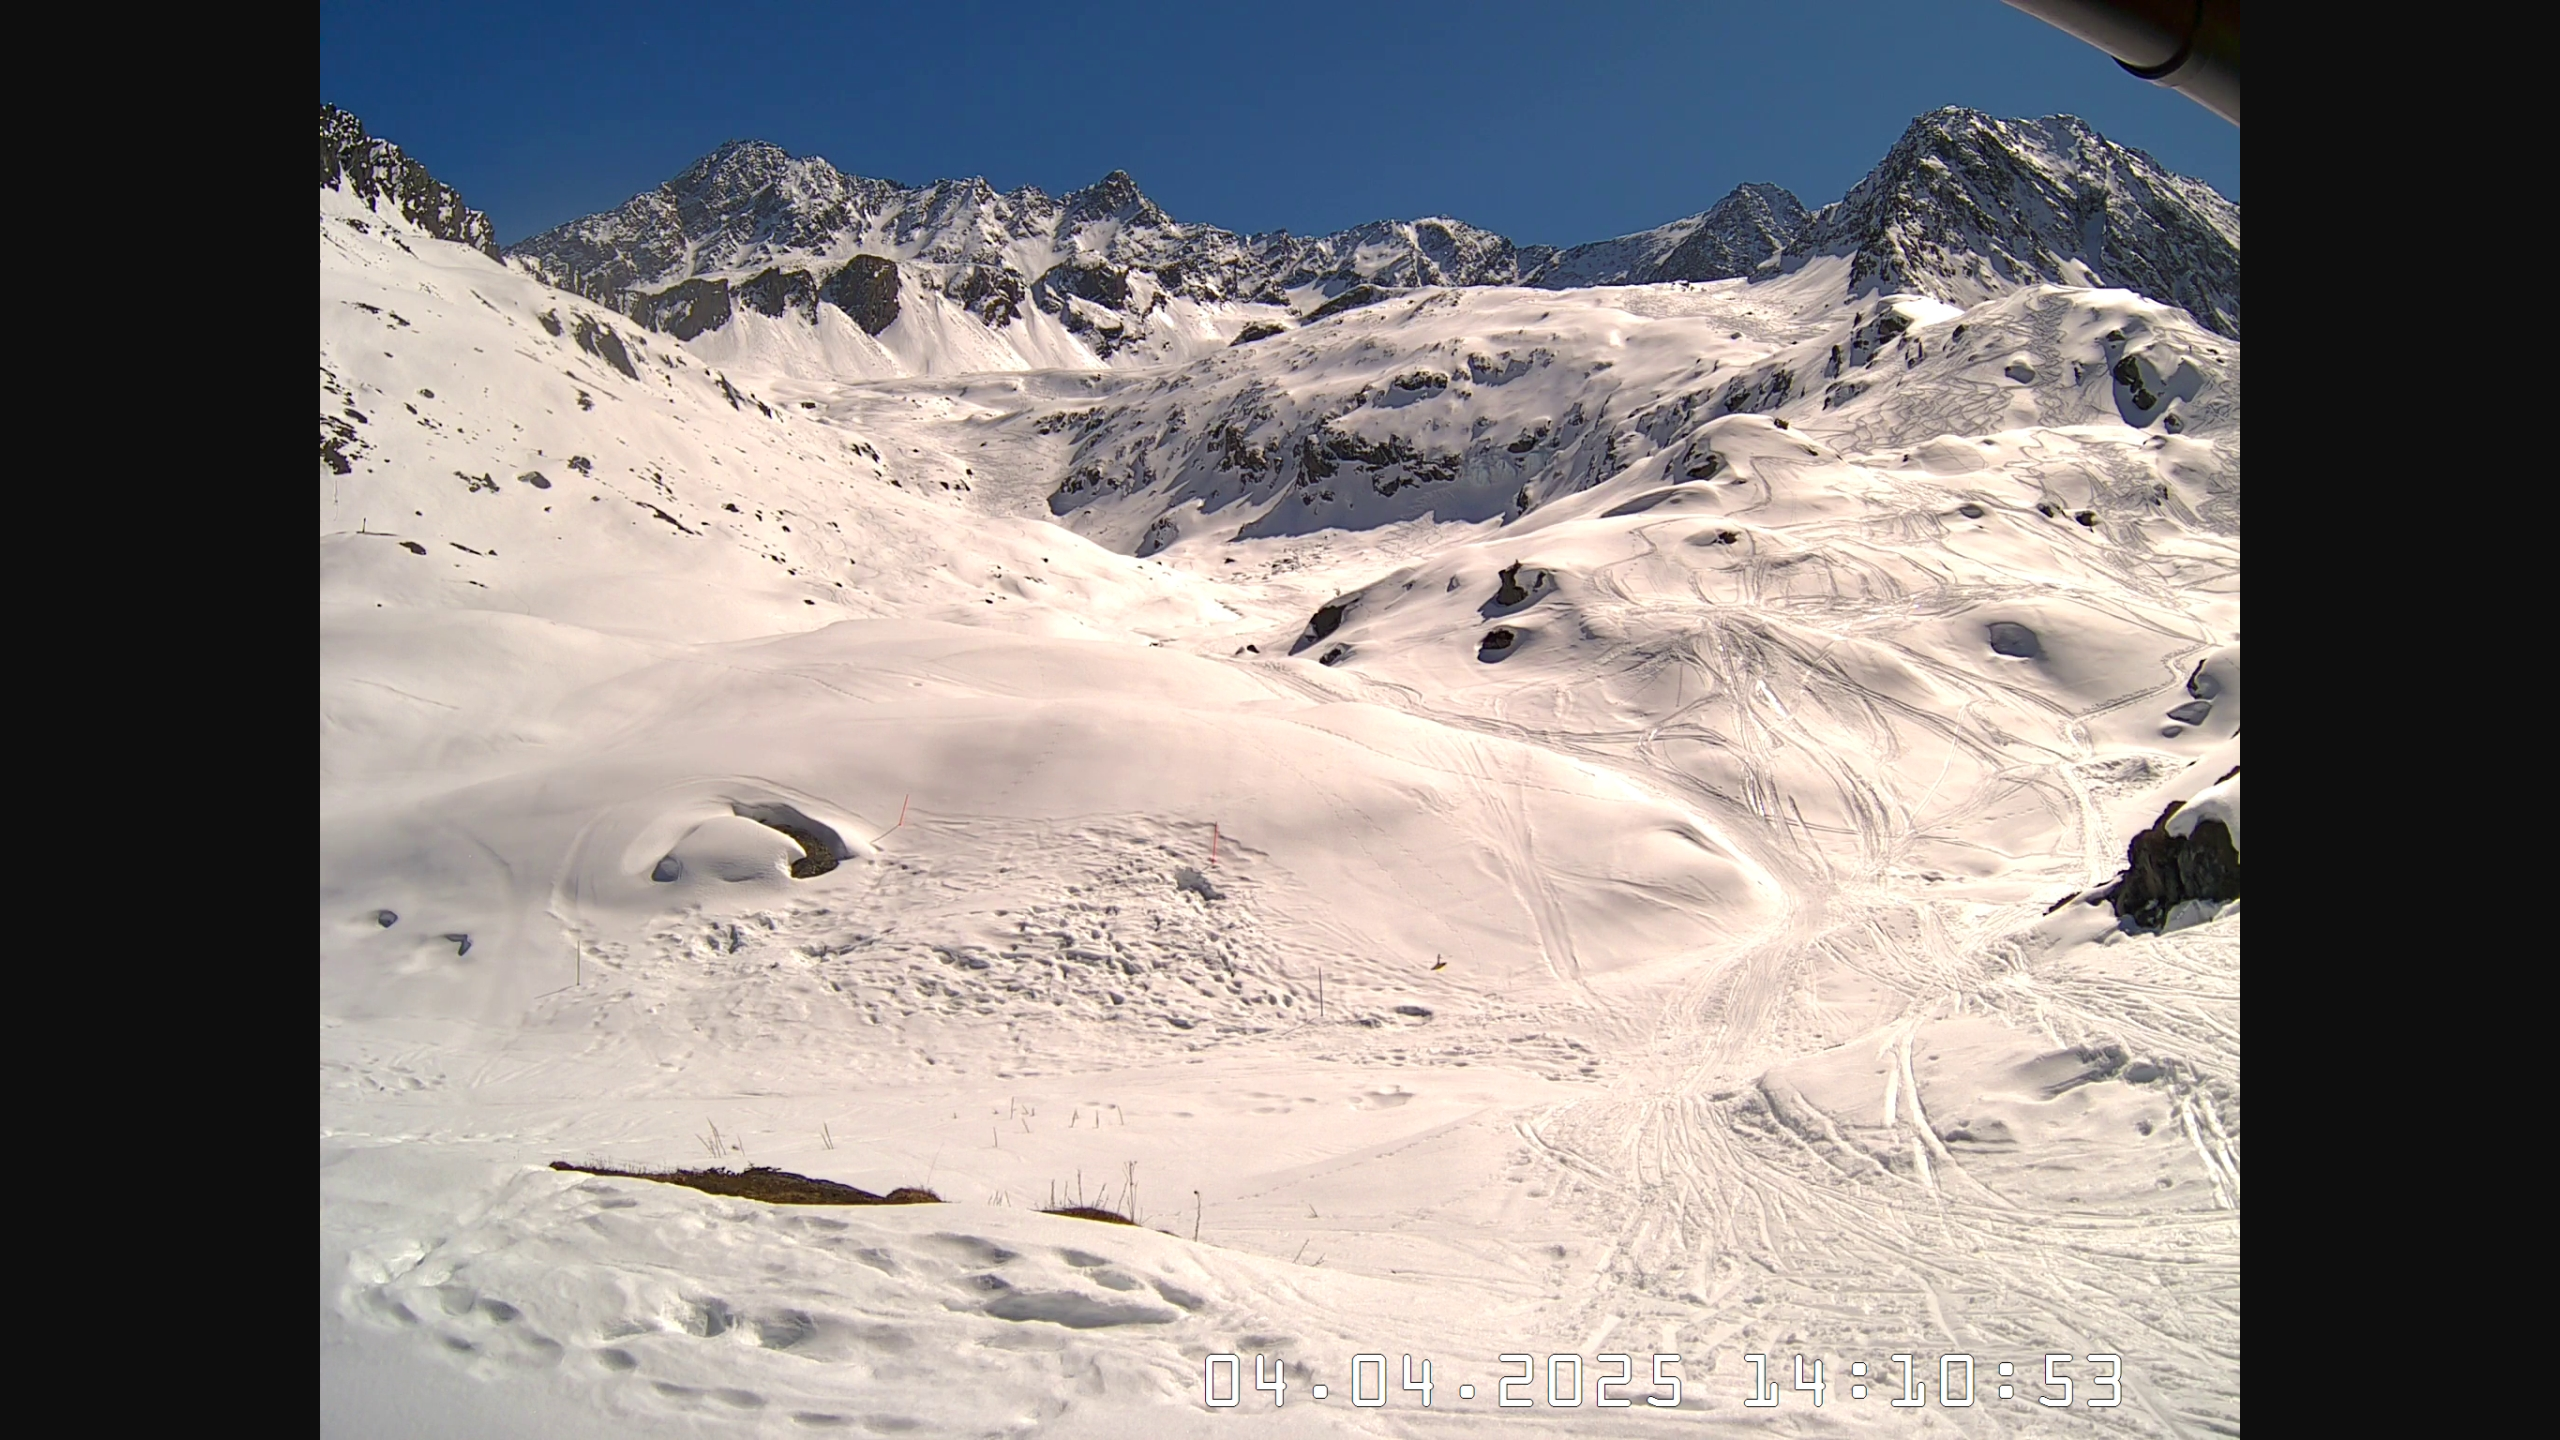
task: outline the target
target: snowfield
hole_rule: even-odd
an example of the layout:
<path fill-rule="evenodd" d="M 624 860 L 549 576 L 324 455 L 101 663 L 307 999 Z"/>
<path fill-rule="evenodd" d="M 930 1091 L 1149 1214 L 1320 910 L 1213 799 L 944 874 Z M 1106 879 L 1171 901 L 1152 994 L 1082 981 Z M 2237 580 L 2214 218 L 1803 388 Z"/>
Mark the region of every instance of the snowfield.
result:
<path fill-rule="evenodd" d="M 1970 306 L 1847 292 L 1844 258 L 1752 283 L 1406 290 L 1340 313 L 1183 299 L 1161 324 L 1189 338 L 1106 370 L 1035 312 L 1002 354 L 928 296 L 881 333 L 753 315 L 683 343 L 326 187 L 320 211 L 320 1279 L 323 1434 L 352 1436 L 1474 1434 L 2206 1435 L 2239 1429 L 2239 904 L 2186 904 L 2155 934 L 2102 902 L 2138 832 L 2239 826 L 2239 344 L 2131 291 L 2029 285 Z M 776 1206 L 550 1167 L 770 1166 L 946 1205 Z M 1386 1405 L 1350 1404 L 1358 1354 L 1387 1356 Z M 1209 1356 L 1240 1356 L 1241 1403 L 1205 1403 Z M 1512 1354 L 1535 1357 L 1527 1408 L 1496 1404 Z M 1680 1356 L 1677 1415 L 1652 1406 L 1655 1355 Z M 1900 1354 L 1929 1386 L 1919 1416 L 1891 1408 Z M 1975 1404 L 1940 1393 L 1947 1354 L 1973 1356 Z M 2054 1353 L 2078 1386 L 2068 1408 L 2034 1404 Z M 1135 1214 L 1127 1227 L 1038 1213 L 1081 1201 Z M 1795 1356 L 1824 1364 L 1823 1405 L 1793 1386 Z M 1405 1356 L 1433 1364 L 1431 1405 L 1401 1384 Z M 1752 1355 L 1766 1356 L 1778 1413 L 1754 1409 Z"/>

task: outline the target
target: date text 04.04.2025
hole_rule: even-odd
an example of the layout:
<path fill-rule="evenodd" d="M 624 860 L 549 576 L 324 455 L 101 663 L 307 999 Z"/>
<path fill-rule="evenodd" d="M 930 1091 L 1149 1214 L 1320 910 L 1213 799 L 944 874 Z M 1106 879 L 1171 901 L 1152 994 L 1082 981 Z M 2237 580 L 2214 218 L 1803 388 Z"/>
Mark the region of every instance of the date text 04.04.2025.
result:
<path fill-rule="evenodd" d="M 2018 1384 L 2019 1363 L 1956 1353 L 1937 1354 L 1933 1377 L 1920 1356 L 1897 1352 L 1877 1362 L 1850 1360 L 1845 1392 L 1838 1391 L 1824 1360 L 1792 1355 L 1791 1384 L 1781 1385 L 1766 1354 L 1744 1355 L 1749 1374 L 1744 1407 L 1775 1408 L 1790 1390 L 1819 1408 L 1827 1399 L 1881 1400 L 1894 1408 L 1966 1408 L 1980 1403 L 2027 1402 L 2050 1408 L 2108 1408 L 2122 1403 L 2121 1360 L 2116 1354 L 2044 1354 L 2039 1382 Z M 1649 1385 L 1636 1394 L 1635 1359 L 1625 1354 L 1535 1356 L 1523 1353 L 1498 1356 L 1502 1371 L 1489 1375 L 1491 1404 L 1501 1407 L 1675 1408 L 1682 1404 L 1681 1355 L 1654 1354 Z M 1362 1408 L 1386 1407 L 1392 1393 L 1428 1409 L 1453 1384 L 1458 1402 L 1476 1402 L 1479 1388 L 1470 1380 L 1435 1381 L 1433 1359 L 1404 1354 L 1393 1372 L 1384 1353 L 1353 1355 L 1341 1389 L 1323 1381 L 1306 1381 L 1303 1395 L 1312 1401 L 1343 1400 Z M 1210 1408 L 1239 1407 L 1249 1390 L 1267 1391 L 1274 1406 L 1288 1402 L 1291 1361 L 1256 1354 L 1248 1387 L 1242 1356 L 1217 1352 L 1204 1358 L 1202 1398 Z M 2072 1368 L 2085 1362 L 2095 1371 L 2075 1378 Z"/>

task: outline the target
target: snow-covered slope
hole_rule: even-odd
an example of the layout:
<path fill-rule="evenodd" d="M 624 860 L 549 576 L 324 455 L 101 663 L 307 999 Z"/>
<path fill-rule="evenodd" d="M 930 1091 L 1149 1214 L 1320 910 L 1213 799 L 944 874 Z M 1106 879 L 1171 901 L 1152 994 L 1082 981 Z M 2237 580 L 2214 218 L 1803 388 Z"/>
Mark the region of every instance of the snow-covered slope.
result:
<path fill-rule="evenodd" d="M 324 1435 L 1401 1434 L 1558 1424 L 1628 1354 L 1638 1406 L 1672 1355 L 1683 1424 L 1755 1430 L 1747 1355 L 1825 1364 L 1829 1403 L 1784 1389 L 1785 1423 L 1899 1436 L 1911 1418 L 1846 1390 L 1918 1354 L 1934 1410 L 1981 1435 L 2185 1434 L 2238 1428 L 2238 345 L 2132 292 L 2021 284 L 1969 305 L 1855 292 L 1846 255 L 1747 282 L 1396 292 L 1184 363 L 1024 367 L 909 291 L 876 335 L 831 302 L 672 337 L 456 241 L 324 170 L 321 209 L 320 1291 Z M 929 1186 L 946 1205 L 780 1208 L 550 1163 L 769 1165 L 865 1187 Z M 1360 1354 L 1432 1362 L 1436 1393 L 1348 1405 Z M 1974 1355 L 1983 1401 L 1946 1412 L 1935 1356 Z M 799 233 L 777 217 L 723 265 L 777 268 Z M 1497 1384 L 1534 1354 L 1533 1406 L 1497 1417 Z M 1242 1404 L 1203 1402 L 1216 1354 L 1240 1356 Z M 2090 1410 L 2097 1354 L 2120 1355 L 2121 1409 Z M 2079 1387 L 2070 1408 L 2033 1406 L 2053 1352 Z M 1125 1227 L 1037 1213 L 1082 1198 L 1140 1218 Z M 1289 1377 L 1284 1406 L 1252 1384 L 1257 1356 Z"/>
<path fill-rule="evenodd" d="M 1619 475 L 1676 483 L 1719 475 L 1712 427 L 1737 414 L 1779 416 L 1809 439 L 1870 453 L 1945 435 L 2041 427 L 2127 426 L 2166 442 L 2107 482 L 2157 506 L 2169 455 L 2188 477 L 2220 473 L 2237 437 L 2237 347 L 2172 310 L 2125 292 L 2033 287 L 1963 312 L 1914 294 L 1840 303 L 1842 260 L 1811 264 L 1781 284 L 1616 288 L 1559 295 L 1519 289 L 1438 289 L 1347 312 L 1150 378 L 1118 384 L 1096 407 L 1037 420 L 1077 442 L 1050 507 L 1074 528 L 1111 546 L 1152 555 L 1179 538 L 1252 538 L 1432 517 L 1442 521 L 1510 519 Z M 2230 503 L 2197 491 L 2190 503 Z"/>

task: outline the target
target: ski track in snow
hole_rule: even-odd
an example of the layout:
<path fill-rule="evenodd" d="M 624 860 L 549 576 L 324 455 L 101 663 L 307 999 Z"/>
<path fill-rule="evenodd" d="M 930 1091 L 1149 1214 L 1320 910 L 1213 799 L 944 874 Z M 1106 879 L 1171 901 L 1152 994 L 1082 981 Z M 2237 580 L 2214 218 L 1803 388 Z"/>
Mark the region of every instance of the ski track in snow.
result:
<path fill-rule="evenodd" d="M 1963 1351 L 2037 1381 L 2046 1352 L 2122 1354 L 2126 1404 L 2113 1412 L 1992 1403 L 1927 1413 L 1965 1435 L 2238 1433 L 2238 912 L 2154 936 L 2053 896 L 2103 883 L 2182 776 L 2237 765 L 2237 682 L 2197 725 L 2163 726 L 2200 664 L 2237 653 L 2237 344 L 2174 443 L 2107 410 L 2097 330 L 2187 344 L 2182 317 L 2117 292 L 2030 291 L 1913 329 L 1948 370 L 1890 358 L 1867 395 L 1697 422 L 1512 524 L 1414 519 L 1230 542 L 1196 529 L 1144 561 L 1090 543 L 1047 510 L 1071 446 L 1043 417 L 1122 403 L 1133 426 L 1175 370 L 832 383 L 709 366 L 656 336 L 623 377 L 540 320 L 604 313 L 397 224 L 323 197 L 323 409 L 368 412 L 355 473 L 323 476 L 322 1290 L 325 1428 L 379 1412 L 352 1375 L 398 1372 L 420 1394 L 494 1393 L 545 1433 L 1190 1433 L 1244 1414 L 1281 1433 L 1436 1436 L 1484 1426 L 1498 1353 L 1678 1350 L 1689 1412 L 1716 1433 L 1758 1430 L 1742 1355 L 1823 1357 L 1835 1398 L 1781 1400 L 1789 1433 L 1902 1433 L 1907 1416 L 1846 1397 L 1850 1361 Z M 1827 291 L 1731 284 L 1532 294 L 1563 355 L 1639 358 L 1645 325 L 1742 335 L 1728 370 L 1822 343 L 1848 321 Z M 712 1159 L 941 1191 L 938 1208 L 786 1208 L 541 1167 L 551 1159 L 671 1166 Z M 1369 1411 L 1250 1389 L 1257 1353 L 1342 1389 L 1355 1352 L 1436 1357 L 1442 1399 Z M 1489 291 L 1400 322 L 1350 315 L 1394 369 L 1517 323 L 1518 293 Z M 808 882 L 724 849 L 757 829 L 704 820 L 785 802 L 844 833 L 847 858 Z M 1318 326 L 1258 344 L 1276 382 L 1338 389 Z M 1318 605 L 1355 592 L 1338 666 L 1287 651 Z M 1061 1184 L 1140 1209 L 1141 1228 L 1036 1215 Z M 1248 1398 L 1237 1416 L 1201 1405 L 1202 1357 L 1241 1353 Z M 1524 604 L 1480 614 L 1512 561 L 1555 578 Z M 1582 1412 L 1540 1407 L 1500 1417 L 1534 1433 L 1588 1433 Z M 2049 653 L 2014 659 L 1979 638 L 1993 620 L 2026 625 Z M 1712 441 L 1730 472 L 1691 483 L 1671 463 Z M 1152 501 L 1132 492 L 1095 533 L 1137 533 Z M 1502 436 L 1528 424 L 1489 386 L 1472 400 Z M 652 888 L 648 864 L 690 843 L 693 870 Z M 2010 353 L 2039 356 L 2036 388 L 1996 379 Z M 1496 624 L 1526 635 L 1498 664 L 1475 647 Z"/>

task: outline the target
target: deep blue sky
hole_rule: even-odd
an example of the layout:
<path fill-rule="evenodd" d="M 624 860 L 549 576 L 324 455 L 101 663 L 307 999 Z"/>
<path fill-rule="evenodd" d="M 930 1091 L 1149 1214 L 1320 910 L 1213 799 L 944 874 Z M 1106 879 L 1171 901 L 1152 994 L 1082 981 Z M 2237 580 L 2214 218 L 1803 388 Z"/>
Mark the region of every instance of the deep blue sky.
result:
<path fill-rule="evenodd" d="M 1741 181 L 1774 181 L 1815 207 L 1840 197 L 1920 112 L 1953 103 L 2009 117 L 2075 113 L 2109 136 L 2239 199 L 2239 132 L 2189 100 L 2131 78 L 2097 51 L 1995 0 L 1629 3 L 1235 4 L 1212 0 L 944 0 L 940 3 L 375 3 L 323 0 L 320 98 L 350 110 L 458 189 L 511 242 L 653 188 L 726 139 L 761 138 L 853 173 L 915 183 L 965 175 L 1063 193 L 1123 167 L 1172 215 L 1241 231 L 1327 232 L 1376 218 L 1447 214 L 1527 242 L 1566 245 L 1646 228 L 1705 208 Z"/>

